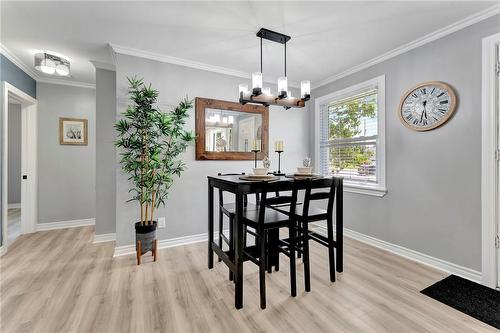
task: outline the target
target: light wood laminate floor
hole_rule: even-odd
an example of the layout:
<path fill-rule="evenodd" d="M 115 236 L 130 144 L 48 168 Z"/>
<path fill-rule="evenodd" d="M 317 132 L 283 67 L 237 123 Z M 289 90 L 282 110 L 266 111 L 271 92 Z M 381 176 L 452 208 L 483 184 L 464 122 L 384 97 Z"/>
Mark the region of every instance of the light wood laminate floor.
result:
<path fill-rule="evenodd" d="M 314 243 L 312 247 L 312 291 L 306 294 L 303 289 L 302 264 L 298 265 L 298 297 L 289 297 L 288 259 L 282 258 L 280 272 L 267 274 L 267 310 L 259 309 L 258 276 L 255 265 L 245 262 L 244 307 L 241 311 L 234 308 L 234 286 L 227 278 L 227 270 L 222 263 L 216 263 L 214 270 L 208 270 L 206 264 L 206 242 L 160 250 L 158 263 L 154 263 L 148 255 L 141 266 L 136 266 L 134 256 L 113 258 L 114 242 L 92 244 L 93 227 L 83 227 L 62 230 L 39 232 L 21 236 L 1 259 L 1 313 L 0 332 L 118 332 L 309 332 L 468 332 L 498 332 L 497 330 L 419 293 L 421 289 L 443 278 L 446 274 L 350 239 L 346 237 L 345 256 L 345 270 L 334 284 L 328 281 L 327 250 Z"/>

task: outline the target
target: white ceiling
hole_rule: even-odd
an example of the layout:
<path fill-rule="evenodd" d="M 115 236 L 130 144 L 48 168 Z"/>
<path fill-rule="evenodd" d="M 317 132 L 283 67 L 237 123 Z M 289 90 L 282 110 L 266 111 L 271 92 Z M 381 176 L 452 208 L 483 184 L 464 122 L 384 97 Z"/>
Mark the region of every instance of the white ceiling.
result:
<path fill-rule="evenodd" d="M 108 63 L 112 62 L 108 43 L 181 58 L 250 73 L 259 69 L 259 40 L 254 36 L 261 26 L 293 36 L 288 45 L 288 76 L 291 81 L 310 79 L 313 83 L 347 69 L 492 6 L 498 2 L 328 2 L 85 2 L 17 2 L 1 1 L 1 43 L 27 65 L 33 68 L 33 53 L 37 50 L 51 50 L 71 58 L 72 74 L 71 80 L 88 83 L 95 83 L 95 72 L 90 60 Z M 282 75 L 283 61 L 283 49 L 281 44 L 264 42 L 264 74 L 271 79 Z"/>

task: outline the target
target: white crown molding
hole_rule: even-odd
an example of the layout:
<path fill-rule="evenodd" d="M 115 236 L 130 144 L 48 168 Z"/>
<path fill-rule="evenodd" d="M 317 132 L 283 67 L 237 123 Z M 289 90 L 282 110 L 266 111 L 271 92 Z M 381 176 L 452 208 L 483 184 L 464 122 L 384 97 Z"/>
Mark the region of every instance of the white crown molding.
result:
<path fill-rule="evenodd" d="M 93 244 L 98 243 L 114 241 L 116 240 L 116 233 L 110 233 L 106 234 L 95 234 L 94 237 Z"/>
<path fill-rule="evenodd" d="M 44 223 L 37 223 L 36 227 L 36 231 L 43 231 L 61 229 L 71 228 L 78 227 L 95 225 L 95 218 L 91 218 L 87 219 L 83 219 L 75 220 L 63 221 Z"/>
<path fill-rule="evenodd" d="M 56 84 L 61 85 L 65 85 L 78 87 L 85 88 L 95 89 L 95 84 L 77 81 L 72 81 L 63 79 L 53 78 L 49 78 L 40 76 L 38 72 L 31 67 L 27 65 L 4 45 L 0 43 L 0 51 L 4 56 L 37 82 Z"/>
<path fill-rule="evenodd" d="M 0 50 L 3 55 L 28 75 L 35 80 L 39 80 L 39 76 L 35 71 L 35 70 L 28 66 L 19 58 L 13 53 L 4 45 L 0 43 Z"/>
<path fill-rule="evenodd" d="M 81 82 L 77 81 L 71 81 L 62 79 L 52 78 L 40 78 L 36 80 L 39 83 L 44 83 L 60 85 L 71 86 L 75 87 L 91 89 L 95 89 L 96 85 L 92 83 Z"/>
<path fill-rule="evenodd" d="M 212 65 L 200 62 L 190 60 L 153 52 L 122 46 L 110 43 L 109 45 L 115 54 L 119 54 L 132 56 L 166 63 L 212 72 L 246 79 L 251 79 L 250 73 L 224 67 Z M 288 82 L 288 86 L 294 88 L 300 88 L 299 84 L 295 82 Z M 276 82 L 272 80 L 264 78 L 263 81 L 272 84 L 276 84 Z"/>
<path fill-rule="evenodd" d="M 111 60 L 111 64 L 116 68 L 116 54 L 111 45 L 111 44 L 108 43 L 107 48 L 110 55 Z"/>
<path fill-rule="evenodd" d="M 115 71 L 116 69 L 114 62 L 113 64 L 98 61 L 94 60 L 90 60 L 90 61 L 96 69 L 102 69 L 111 71 Z"/>
<path fill-rule="evenodd" d="M 474 24 L 480 22 L 498 14 L 500 14 L 500 5 L 495 5 L 484 10 L 435 31 L 417 39 L 371 59 L 365 62 L 350 68 L 344 71 L 314 83 L 311 88 L 315 89 L 355 73 L 392 58 L 410 51 L 416 48 L 451 34 Z"/>
<path fill-rule="evenodd" d="M 344 228 L 344 235 L 346 236 L 367 244 L 387 251 L 410 260 L 423 264 L 448 273 L 457 275 L 477 283 L 482 283 L 482 276 L 481 272 L 433 257 L 426 254 L 378 239 L 346 228 Z M 326 222 L 316 222 L 314 230 L 323 236 L 327 236 Z"/>

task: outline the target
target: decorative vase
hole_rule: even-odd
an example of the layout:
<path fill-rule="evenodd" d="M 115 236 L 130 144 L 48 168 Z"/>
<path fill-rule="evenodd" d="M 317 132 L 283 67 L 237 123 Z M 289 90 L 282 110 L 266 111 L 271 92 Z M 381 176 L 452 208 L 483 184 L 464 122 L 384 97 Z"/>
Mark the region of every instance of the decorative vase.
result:
<path fill-rule="evenodd" d="M 268 169 L 270 168 L 271 162 L 269 158 L 268 159 L 268 155 L 267 157 L 266 155 L 262 161 L 263 167 Z"/>

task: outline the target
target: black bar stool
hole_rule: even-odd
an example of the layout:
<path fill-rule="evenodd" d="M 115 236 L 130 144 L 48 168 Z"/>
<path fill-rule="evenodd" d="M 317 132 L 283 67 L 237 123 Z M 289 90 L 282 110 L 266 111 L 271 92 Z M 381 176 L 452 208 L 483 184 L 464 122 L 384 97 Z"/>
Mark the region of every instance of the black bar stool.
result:
<path fill-rule="evenodd" d="M 222 248 L 223 242 L 227 244 L 230 250 L 234 250 L 234 227 L 233 229 L 235 214 L 235 203 L 224 203 L 224 191 L 219 188 L 219 221 L 218 240 L 218 244 L 220 248 Z M 256 210 L 258 207 L 254 204 L 248 202 L 248 198 L 245 194 L 244 199 L 244 210 Z M 227 238 L 224 232 L 224 215 L 228 216 L 229 222 L 229 232 Z M 218 176 L 238 176 L 245 175 L 245 173 L 218 173 Z M 229 279 L 233 281 L 233 274 L 230 270 L 229 275 Z M 245 231 L 245 244 L 246 242 L 246 229 Z M 220 263 L 221 258 L 217 259 Z M 258 203 L 258 196 L 257 201 Z"/>
<path fill-rule="evenodd" d="M 329 181 L 329 191 L 313 192 L 311 190 L 318 187 L 317 183 L 324 183 L 323 179 L 300 180 L 305 183 L 305 191 L 303 207 L 296 207 L 293 219 L 298 221 L 300 231 L 299 236 L 296 241 L 299 243 L 300 250 L 303 254 L 305 288 L 306 292 L 311 290 L 310 281 L 309 238 L 328 248 L 329 256 L 329 265 L 330 281 L 335 283 L 335 254 L 334 250 L 338 242 L 334 240 L 333 233 L 333 210 L 336 190 L 342 187 L 342 178 L 336 177 L 332 177 Z M 327 237 L 311 231 L 308 228 L 310 222 L 324 221 L 325 219 L 327 223 Z M 320 208 L 310 206 L 311 202 L 319 200 L 327 200 L 327 210 Z M 282 206 L 280 207 L 272 206 L 272 208 L 284 214 L 289 215 L 291 211 Z M 339 191 L 337 200 L 341 200 L 342 193 Z M 343 221 L 337 221 L 339 224 Z"/>
<path fill-rule="evenodd" d="M 272 191 L 281 190 L 276 188 L 277 185 L 263 182 L 261 196 L 257 210 L 245 210 L 243 213 L 243 222 L 245 226 L 249 226 L 255 230 L 256 245 L 245 247 L 243 251 L 245 260 L 249 260 L 259 266 L 260 304 L 262 309 L 266 309 L 266 297 L 265 274 L 268 262 L 268 255 L 270 252 L 267 246 L 274 247 L 281 252 L 288 256 L 290 260 L 290 272 L 291 294 L 294 298 L 296 295 L 296 276 L 295 247 L 296 224 L 293 213 L 296 209 L 297 197 L 297 189 L 292 189 L 292 195 L 286 198 L 278 196 L 279 197 L 268 198 L 268 189 L 272 188 Z M 279 231 L 279 229 L 284 227 L 288 228 L 289 238 L 287 244 L 276 242 L 268 242 L 268 234 L 275 230 Z M 288 214 L 284 214 L 276 210 L 270 208 L 268 205 L 286 203 L 288 203 Z"/>

